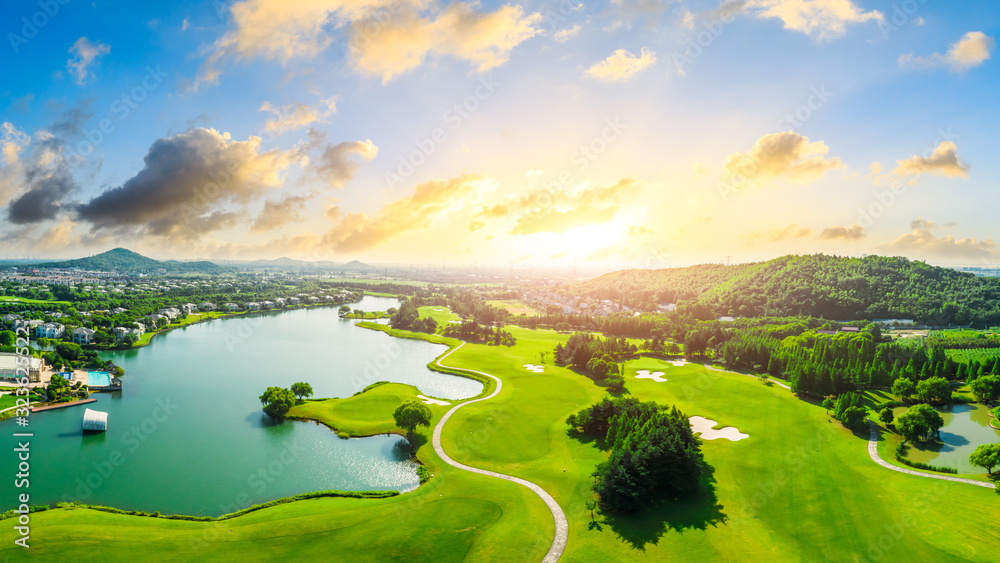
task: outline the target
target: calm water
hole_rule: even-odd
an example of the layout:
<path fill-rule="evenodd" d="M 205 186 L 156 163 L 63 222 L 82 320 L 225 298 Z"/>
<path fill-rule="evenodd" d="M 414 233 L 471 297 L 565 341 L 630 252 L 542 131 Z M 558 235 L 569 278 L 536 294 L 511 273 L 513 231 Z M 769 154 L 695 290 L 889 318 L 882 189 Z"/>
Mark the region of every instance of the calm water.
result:
<path fill-rule="evenodd" d="M 261 412 L 258 397 L 267 386 L 287 386 L 296 381 L 310 382 L 317 397 L 346 397 L 375 381 L 388 380 L 416 385 L 426 395 L 452 399 L 475 396 L 483 387 L 476 381 L 431 372 L 424 366 L 446 348 L 420 341 L 395 339 L 378 332 L 355 328 L 352 321 L 339 320 L 336 308 L 321 308 L 214 321 L 180 329 L 155 337 L 147 348 L 107 355 L 126 369 L 124 389 L 119 395 L 95 394 L 99 401 L 87 407 L 108 412 L 109 430 L 103 434 L 81 436 L 80 424 L 85 406 L 34 414 L 31 418 L 31 504 L 45 504 L 66 500 L 167 513 L 218 515 L 255 503 L 314 490 L 406 490 L 418 484 L 415 468 L 395 447 L 398 436 L 341 440 L 325 427 L 305 422 L 271 423 Z M 2 423 L 4 448 L 0 467 L 9 477 L 16 473 L 13 432 L 20 430 L 12 420 Z M 0 509 L 13 508 L 17 493 L 11 477 L 0 486 Z M 374 311 L 397 305 L 396 300 L 368 297 L 357 308 Z"/>
<path fill-rule="evenodd" d="M 978 404 L 956 404 L 949 408 L 938 409 L 945 423 L 940 432 L 941 443 L 918 448 L 911 446 L 906 456 L 912 460 L 940 466 L 955 467 L 961 474 L 976 474 L 985 473 L 984 469 L 973 466 L 969 463 L 969 456 L 979 445 L 1000 442 L 1000 432 L 989 426 L 988 407 Z M 907 410 L 904 408 L 896 410 L 897 416 Z"/>

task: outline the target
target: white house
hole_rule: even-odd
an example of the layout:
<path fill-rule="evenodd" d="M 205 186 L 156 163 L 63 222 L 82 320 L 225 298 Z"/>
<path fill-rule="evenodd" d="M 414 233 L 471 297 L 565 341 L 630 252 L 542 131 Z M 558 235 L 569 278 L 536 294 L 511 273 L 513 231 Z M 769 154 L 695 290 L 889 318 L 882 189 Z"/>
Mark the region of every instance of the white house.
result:
<path fill-rule="evenodd" d="M 213 311 L 217 310 L 217 306 L 213 303 L 209 302 L 204 302 L 200 304 L 199 303 L 198 308 L 202 311 L 207 311 L 205 312 Z"/>
<path fill-rule="evenodd" d="M 95 331 L 84 327 L 79 327 L 74 330 L 72 336 L 72 341 L 77 344 L 83 345 L 92 343 Z"/>
<path fill-rule="evenodd" d="M 299 304 L 301 300 L 297 297 L 291 297 L 287 300 L 290 304 L 295 305 Z"/>
<path fill-rule="evenodd" d="M 124 313 L 128 311 L 128 309 L 121 307 L 117 307 L 111 310 L 112 315 L 113 314 L 119 314 Z"/>
<path fill-rule="evenodd" d="M 282 298 L 280 297 L 275 299 L 275 304 L 276 302 L 277 306 L 284 307 L 286 304 L 286 298 Z"/>
<path fill-rule="evenodd" d="M 274 308 L 275 304 L 274 302 L 269 300 L 264 300 L 266 301 L 261 302 L 261 307 L 264 309 L 269 309 Z"/>
<path fill-rule="evenodd" d="M 29 333 L 36 330 L 40 326 L 44 324 L 43 321 L 34 319 L 32 320 L 17 320 L 13 322 L 11 326 L 11 330 L 17 331 L 23 328 Z"/>
<path fill-rule="evenodd" d="M 38 337 L 49 338 L 59 338 L 65 333 L 65 329 L 64 325 L 56 323 L 46 323 L 36 328 L 36 334 Z"/>
<path fill-rule="evenodd" d="M 138 339 L 143 335 L 145 331 L 141 327 L 141 325 L 137 325 L 141 328 L 115 327 L 114 330 L 114 335 L 117 342 L 123 341 L 128 334 L 133 334 Z"/>
<path fill-rule="evenodd" d="M 244 305 L 247 310 L 250 311 L 258 311 L 262 308 L 261 307 L 260 303 L 256 302 L 246 302 Z"/>
<path fill-rule="evenodd" d="M 178 318 L 181 314 L 180 310 L 176 308 L 160 308 L 158 313 L 167 317 L 171 320 Z"/>
<path fill-rule="evenodd" d="M 186 303 L 181 306 L 181 308 L 184 312 L 188 314 L 196 313 L 198 311 L 198 307 L 192 303 Z"/>
<path fill-rule="evenodd" d="M 225 306 L 226 307 L 228 311 L 233 312 L 239 311 L 240 309 L 239 305 L 238 305 L 234 303 L 226 303 Z"/>

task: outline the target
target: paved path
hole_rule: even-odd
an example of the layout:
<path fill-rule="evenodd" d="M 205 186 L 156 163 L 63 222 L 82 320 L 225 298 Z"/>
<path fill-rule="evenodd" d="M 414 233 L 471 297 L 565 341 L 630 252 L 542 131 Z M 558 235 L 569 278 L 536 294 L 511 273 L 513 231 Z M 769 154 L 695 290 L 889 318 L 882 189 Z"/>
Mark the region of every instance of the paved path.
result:
<path fill-rule="evenodd" d="M 889 463 L 882 459 L 878 453 L 877 446 L 879 439 L 879 427 L 873 422 L 869 420 L 870 430 L 870 439 L 868 443 L 868 449 L 871 459 L 878 464 L 888 469 L 906 474 L 941 480 L 951 481 L 969 484 L 991 489 L 996 489 L 995 485 L 990 483 L 964 478 L 922 472 L 910 469 L 905 469 Z"/>
<path fill-rule="evenodd" d="M 462 470 L 498 478 L 514 482 L 529 488 L 543 500 L 552 514 L 555 527 L 555 535 L 549 550 L 543 559 L 541 563 L 554 563 L 559 560 L 565 548 L 568 537 L 568 525 L 564 512 L 552 496 L 539 486 L 529 481 L 515 477 L 495 472 L 474 468 L 455 461 L 446 454 L 441 445 L 441 435 L 444 425 L 457 410 L 469 404 L 490 399 L 496 396 L 502 388 L 502 381 L 495 376 L 479 371 L 462 368 L 453 368 L 475 373 L 493 379 L 496 383 L 495 390 L 487 396 L 461 403 L 448 410 L 434 428 L 432 440 L 434 449 L 438 456 L 448 464 Z M 465 344 L 463 343 L 437 359 L 435 363 L 440 367 L 446 367 L 440 362 Z"/>

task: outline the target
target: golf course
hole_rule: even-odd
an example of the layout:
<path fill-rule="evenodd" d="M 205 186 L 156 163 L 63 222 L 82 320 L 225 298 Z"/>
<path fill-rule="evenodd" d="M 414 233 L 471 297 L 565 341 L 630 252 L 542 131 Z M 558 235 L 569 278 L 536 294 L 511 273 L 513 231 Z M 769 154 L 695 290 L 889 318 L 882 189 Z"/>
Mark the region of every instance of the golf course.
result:
<path fill-rule="evenodd" d="M 570 336 L 556 331 L 507 327 L 518 341 L 511 347 L 469 343 L 375 326 L 396 336 L 432 339 L 452 346 L 431 369 L 479 372 L 498 377 L 502 385 L 487 384 L 481 396 L 453 411 L 440 430 L 441 448 L 454 462 L 532 482 L 554 498 L 568 522 L 568 537 L 560 561 L 772 560 L 777 561 L 1000 561 L 1000 528 L 996 525 L 997 495 L 987 488 L 893 472 L 871 461 L 867 447 L 869 435 L 852 432 L 830 418 L 823 407 L 795 396 L 791 391 L 753 377 L 647 357 L 625 363 L 626 394 L 718 422 L 716 428 L 733 427 L 750 438 L 702 440 L 707 469 L 699 492 L 680 501 L 667 501 L 646 512 L 624 515 L 588 509 L 595 467 L 608 457 L 602 442 L 570 432 L 566 417 L 608 396 L 608 391 L 583 375 L 553 363 L 551 350 Z M 551 548 L 555 531 L 552 512 L 535 492 L 521 484 L 452 467 L 436 453 L 430 438 L 442 417 L 462 401 L 428 405 L 433 416 L 429 426 L 417 428 L 413 442 L 428 479 L 417 490 L 386 498 L 320 498 L 291 502 L 216 521 L 191 521 L 117 514 L 80 507 L 57 508 L 32 514 L 31 551 L 34 559 L 60 561 L 149 561 L 170 559 L 264 561 L 292 552 L 307 560 L 328 556 L 357 561 L 540 561 Z M 354 397 L 300 402 L 288 415 L 330 426 L 330 438 L 406 432 L 396 427 L 391 413 L 401 404 L 426 392 L 409 385 L 391 383 L 374 386 Z M 15 532 L 7 525 L 0 555 L 16 559 Z M 664 373 L 657 379 L 635 377 L 640 370 Z M 540 372 L 524 365 L 542 365 Z"/>

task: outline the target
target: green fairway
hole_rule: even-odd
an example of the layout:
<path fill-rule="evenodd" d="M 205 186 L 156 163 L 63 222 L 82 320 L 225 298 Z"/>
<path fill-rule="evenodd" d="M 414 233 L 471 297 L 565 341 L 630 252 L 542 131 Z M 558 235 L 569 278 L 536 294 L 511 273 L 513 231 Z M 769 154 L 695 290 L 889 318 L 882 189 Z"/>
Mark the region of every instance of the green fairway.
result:
<path fill-rule="evenodd" d="M 0 296 L 0 303 L 6 302 L 9 303 L 42 304 L 49 304 L 68 305 L 69 301 L 47 300 L 39 300 L 13 296 Z"/>
<path fill-rule="evenodd" d="M 552 364 L 551 350 L 570 335 L 508 327 L 518 341 L 514 348 L 467 344 L 447 358 L 444 365 L 483 371 L 500 377 L 504 384 L 497 397 L 458 409 L 442 432 L 443 447 L 458 462 L 531 480 L 553 495 L 567 515 L 571 534 L 562 561 L 920 561 L 997 561 L 1000 530 L 994 525 L 998 496 L 989 489 L 895 473 L 873 463 L 867 454 L 867 435 L 854 434 L 827 416 L 825 409 L 757 378 L 647 358 L 626 363 L 626 388 L 637 398 L 678 405 L 688 416 L 700 415 L 750 435 L 749 439 L 703 441 L 705 460 L 712 469 L 702 491 L 693 498 L 667 503 L 648 513 L 627 516 L 596 513 L 593 523 L 584 503 L 591 499 L 591 472 L 607 455 L 594 440 L 582 441 L 569 435 L 566 417 L 607 394 L 585 376 Z M 214 524 L 112 515 L 79 509 L 41 512 L 32 517 L 32 554 L 43 559 L 164 559 L 180 557 L 255 561 L 291 555 L 307 558 L 330 554 L 363 561 L 538 561 L 552 542 L 552 518 L 542 502 L 526 488 L 502 480 L 463 472 L 443 464 L 427 442 L 431 430 L 420 428 L 418 457 L 435 477 L 413 492 L 387 499 L 318 499 L 285 504 Z M 308 402 L 295 408 L 292 414 L 315 418 L 339 430 L 360 435 L 396 431 L 391 414 L 395 406 L 419 393 L 414 387 L 390 383 L 346 399 Z M 455 342 L 436 335 L 397 332 L 371 322 L 363 327 L 432 340 Z M 664 372 L 662 383 L 634 377 L 638 368 Z M 535 374 L 522 365 L 544 363 L 544 372 Z M 435 423 L 449 407 L 431 406 Z M 0 555 L 15 557 L 20 554 L 5 546 Z M 11 546 L 14 533 L 8 528 L 2 535 Z"/>
<path fill-rule="evenodd" d="M 432 318 L 436 321 L 439 328 L 446 326 L 450 321 L 459 320 L 459 316 L 451 312 L 448 307 L 442 306 L 424 306 L 419 308 L 419 318 Z"/>
<path fill-rule="evenodd" d="M 539 314 L 535 309 L 519 300 L 489 300 L 486 304 L 495 307 L 505 309 L 513 315 L 520 315 L 533 316 Z"/>

